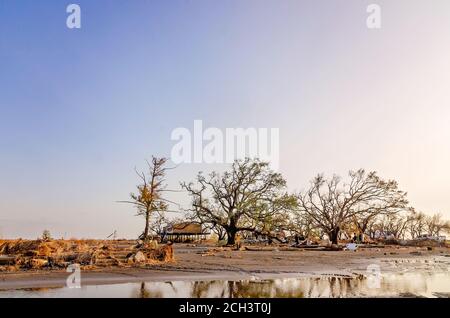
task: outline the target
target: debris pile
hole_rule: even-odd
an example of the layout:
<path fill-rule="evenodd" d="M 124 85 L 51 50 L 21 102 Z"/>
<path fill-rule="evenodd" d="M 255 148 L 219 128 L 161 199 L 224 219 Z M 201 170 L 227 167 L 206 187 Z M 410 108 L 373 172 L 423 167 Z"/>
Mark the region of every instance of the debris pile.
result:
<path fill-rule="evenodd" d="M 173 253 L 173 247 L 171 243 L 159 247 L 155 241 L 144 244 L 139 242 L 136 246 L 135 241 L 128 241 L 124 240 L 118 241 L 86 240 L 10 240 L 0 241 L 0 271 L 11 271 L 37 269 L 63 269 L 72 264 L 80 264 L 84 270 L 96 267 L 123 266 L 130 266 L 146 264 L 152 264 L 160 262 L 169 262 L 174 260 Z"/>
<path fill-rule="evenodd" d="M 52 241 L 38 240 L 20 240 L 3 241 L 0 245 L 0 256 L 5 260 L 9 260 L 7 265 L 0 261 L 0 266 L 8 265 L 8 270 L 30 269 L 51 268 L 63 268 L 72 263 L 86 264 L 85 258 L 89 247 L 87 243 L 79 241 L 70 241 L 56 240 Z"/>
<path fill-rule="evenodd" d="M 140 243 L 135 247 L 133 251 L 127 255 L 127 264 L 141 264 L 159 262 L 170 262 L 174 260 L 173 246 L 172 242 L 168 242 L 167 244 L 162 246 L 158 246 L 155 241 L 151 241 L 148 243 Z"/>
<path fill-rule="evenodd" d="M 411 243 L 412 246 L 423 247 L 437 247 L 446 246 L 446 242 L 445 241 L 441 242 L 436 240 L 428 239 L 421 239 L 423 240 L 415 239 L 417 240 L 412 240 Z"/>

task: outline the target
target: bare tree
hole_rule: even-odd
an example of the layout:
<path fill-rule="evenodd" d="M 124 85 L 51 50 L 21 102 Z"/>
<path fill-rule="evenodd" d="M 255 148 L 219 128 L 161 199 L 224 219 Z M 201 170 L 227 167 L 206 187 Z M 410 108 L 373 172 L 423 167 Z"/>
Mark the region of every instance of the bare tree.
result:
<path fill-rule="evenodd" d="M 394 213 L 405 208 L 407 204 L 406 193 L 399 190 L 397 182 L 393 180 L 386 181 L 377 176 L 376 172 L 371 172 L 367 173 L 362 169 L 355 171 L 349 171 L 350 182 L 347 184 L 341 182 L 341 178 L 335 175 L 330 179 L 326 179 L 323 175 L 319 175 L 311 182 L 311 186 L 306 192 L 299 194 L 299 212 L 309 215 L 317 227 L 320 227 L 329 237 L 333 244 L 337 244 L 340 231 L 348 222 L 350 222 L 355 218 L 366 220 L 364 226 L 366 226 L 373 215 L 384 213 Z"/>
<path fill-rule="evenodd" d="M 240 231 L 261 231 L 261 224 L 270 219 L 274 220 L 275 216 L 281 214 L 292 201 L 285 193 L 286 182 L 281 175 L 270 170 L 268 163 L 248 159 L 238 160 L 233 163 L 230 171 L 226 171 L 221 175 L 213 171 L 207 178 L 200 172 L 197 177 L 197 184 L 189 183 L 182 183 L 182 187 L 188 191 L 192 198 L 192 206 L 190 210 L 200 222 L 222 227 L 227 232 L 227 244 L 234 244 L 236 234 Z"/>
<path fill-rule="evenodd" d="M 373 224 L 375 219 L 381 214 L 384 212 L 382 211 L 378 211 L 374 210 L 367 213 L 362 213 L 354 215 L 353 220 L 353 222 L 358 232 L 362 234 L 367 234 L 367 229 L 368 231 L 369 226 Z M 396 213 L 396 211 L 388 210 L 383 214 L 388 215 L 392 215 Z"/>
<path fill-rule="evenodd" d="M 405 217 L 404 213 L 398 213 L 394 214 L 385 214 L 380 217 L 379 220 L 373 227 L 376 230 L 381 234 L 385 236 L 388 235 L 392 235 L 396 238 L 405 238 L 409 220 L 407 214 Z"/>
<path fill-rule="evenodd" d="M 412 239 L 416 238 L 423 234 L 426 230 L 427 224 L 426 225 L 427 217 L 423 212 L 414 211 L 416 210 L 412 209 L 411 209 L 410 213 L 408 216 L 408 230 L 410 235 Z"/>
<path fill-rule="evenodd" d="M 376 228 L 378 220 L 378 218 L 376 217 L 372 219 L 368 222 L 365 232 L 366 236 L 367 234 L 370 238 L 374 239 L 376 235 Z"/>
<path fill-rule="evenodd" d="M 443 220 L 442 215 L 440 214 L 433 214 L 435 215 L 426 217 L 425 221 L 428 232 L 429 235 L 436 236 L 440 236 L 441 232 L 448 232 L 450 229 L 450 221 Z"/>
<path fill-rule="evenodd" d="M 292 210 L 289 216 L 289 222 L 285 229 L 292 235 L 296 235 L 305 238 L 322 238 L 322 230 L 318 227 L 316 225 L 312 218 L 308 214 L 304 213 L 292 213 Z M 298 202 L 295 207 L 294 210 L 298 207 Z"/>
<path fill-rule="evenodd" d="M 150 232 L 156 235 L 161 236 L 161 239 L 165 239 L 163 237 L 166 229 L 168 228 L 171 223 L 166 217 L 163 212 L 159 211 L 155 212 L 157 213 L 154 213 L 150 220 L 149 227 Z"/>
<path fill-rule="evenodd" d="M 284 231 L 290 229 L 290 214 L 297 206 L 297 199 L 295 195 L 285 193 L 283 194 L 277 195 L 272 198 L 260 202 L 259 206 L 253 210 L 253 212 L 247 215 L 243 220 L 243 225 L 248 229 L 246 230 L 259 235 L 264 235 L 272 239 L 280 240 L 280 236 L 284 236 Z"/>
<path fill-rule="evenodd" d="M 218 241 L 221 241 L 225 239 L 226 237 L 226 230 L 221 226 L 217 224 L 216 224 L 212 226 L 211 230 L 217 235 L 218 239 Z"/>
<path fill-rule="evenodd" d="M 149 236 L 151 216 L 155 213 L 159 213 L 161 214 L 168 211 L 168 203 L 174 203 L 167 199 L 163 198 L 163 192 L 171 190 L 166 190 L 165 177 L 166 172 L 169 168 L 165 166 L 167 162 L 168 158 L 160 158 L 152 157 L 152 162 L 147 162 L 148 166 L 148 173 L 140 172 L 136 171 L 136 172 L 142 182 L 137 187 L 137 193 L 131 193 L 130 196 L 131 200 L 127 201 L 118 201 L 121 202 L 133 204 L 137 209 L 137 215 L 145 217 L 145 227 L 142 234 L 141 233 L 140 238 L 146 240 Z"/>

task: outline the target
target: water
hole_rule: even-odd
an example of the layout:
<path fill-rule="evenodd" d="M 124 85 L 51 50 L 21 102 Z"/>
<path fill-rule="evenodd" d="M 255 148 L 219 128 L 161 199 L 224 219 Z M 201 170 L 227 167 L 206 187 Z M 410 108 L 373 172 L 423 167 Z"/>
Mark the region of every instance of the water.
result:
<path fill-rule="evenodd" d="M 299 298 L 312 297 L 450 297 L 450 273 L 404 273 L 384 275 L 376 282 L 372 278 L 358 277 L 307 277 L 264 280 L 246 280 L 232 281 L 227 280 L 193 281 L 149 282 L 120 284 L 83 286 L 79 289 L 73 288 L 53 288 L 49 289 L 43 288 L 36 289 L 0 290 L 0 297 L 85 297 L 94 298 L 98 297 L 143 298 L 180 297 L 193 298 L 216 297 L 230 298 L 287 297 Z"/>

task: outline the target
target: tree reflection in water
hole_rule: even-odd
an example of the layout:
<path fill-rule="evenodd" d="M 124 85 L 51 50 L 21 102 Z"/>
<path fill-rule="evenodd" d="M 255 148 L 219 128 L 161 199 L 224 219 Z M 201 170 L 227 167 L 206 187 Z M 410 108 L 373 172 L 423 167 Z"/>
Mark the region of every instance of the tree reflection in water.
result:
<path fill-rule="evenodd" d="M 209 281 L 193 282 L 190 297 L 197 298 L 210 297 L 213 295 L 223 298 L 271 298 L 292 298 L 315 297 L 345 297 L 347 293 L 355 289 L 358 289 L 361 279 L 357 280 L 355 278 L 339 277 L 326 277 L 324 278 L 314 278 L 291 280 L 293 279 L 279 280 L 267 280 L 255 281 L 251 280 L 233 281 Z"/>
<path fill-rule="evenodd" d="M 124 297 L 155 298 L 167 297 L 222 298 L 229 298 L 266 297 L 275 298 L 290 297 L 294 298 L 303 297 L 408 297 L 449 297 L 450 271 L 446 271 L 437 273 L 431 272 L 389 273 L 383 274 L 378 288 L 373 288 L 373 284 L 369 284 L 369 280 L 360 275 L 355 277 L 339 276 L 322 276 L 290 278 L 283 278 L 271 280 L 252 280 L 230 281 L 225 280 L 201 281 L 148 282 L 104 285 L 88 285 L 73 289 L 65 287 L 45 288 L 0 289 L 0 298 L 17 296 L 24 297 Z"/>
<path fill-rule="evenodd" d="M 145 282 L 141 282 L 140 288 L 133 293 L 138 296 L 133 296 L 131 297 L 142 298 L 165 298 L 164 293 L 162 288 L 155 288 L 154 283 L 147 283 L 150 287 L 151 288 L 146 288 L 146 284 Z M 166 286 L 170 286 L 175 296 L 178 292 L 177 288 L 174 286 L 173 282 L 170 281 L 162 283 Z"/>
<path fill-rule="evenodd" d="M 181 297 L 204 298 L 216 297 L 223 298 L 295 298 L 318 297 L 365 297 L 385 295 L 400 295 L 404 293 L 417 294 L 429 292 L 430 287 L 436 291 L 441 291 L 441 286 L 447 286 L 450 276 L 446 274 L 439 278 L 434 275 L 399 275 L 386 276 L 381 282 L 380 288 L 376 289 L 370 288 L 366 279 L 362 276 L 353 277 L 341 276 L 330 276 L 291 278 L 268 280 L 252 280 L 230 281 L 222 280 L 200 281 L 181 281 L 153 283 L 143 283 L 133 293 L 134 297 L 150 298 L 167 297 Z"/>
<path fill-rule="evenodd" d="M 154 290 L 148 290 L 146 287 L 146 283 L 144 282 L 142 282 L 139 289 L 136 292 L 137 296 L 134 296 L 134 298 L 162 298 L 164 297 L 162 291 L 160 290 L 152 291 Z"/>

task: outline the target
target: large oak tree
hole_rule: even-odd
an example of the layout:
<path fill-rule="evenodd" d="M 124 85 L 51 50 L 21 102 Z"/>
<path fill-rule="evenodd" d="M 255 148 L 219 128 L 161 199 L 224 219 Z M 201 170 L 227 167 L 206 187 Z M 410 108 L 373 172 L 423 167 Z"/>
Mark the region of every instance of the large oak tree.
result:
<path fill-rule="evenodd" d="M 349 223 L 357 219 L 362 223 L 358 226 L 365 227 L 370 220 L 376 215 L 394 213 L 406 208 L 408 202 L 406 198 L 406 193 L 398 189 L 398 183 L 394 180 L 384 180 L 378 176 L 375 171 L 367 173 L 362 169 L 355 171 L 349 171 L 349 183 L 343 183 L 340 177 L 335 175 L 330 179 L 326 179 L 323 175 L 319 175 L 312 180 L 310 188 L 306 191 L 298 195 L 299 203 L 299 213 L 309 216 L 315 225 L 323 230 L 329 237 L 333 244 L 337 244 L 340 231 Z"/>
<path fill-rule="evenodd" d="M 222 228 L 227 232 L 227 244 L 234 244 L 236 235 L 239 231 L 250 231 L 270 235 L 270 231 L 277 228 L 277 222 L 286 220 L 282 217 L 296 202 L 296 198 L 286 193 L 286 182 L 282 175 L 271 170 L 268 163 L 257 160 L 246 159 L 233 162 L 231 169 L 221 174 L 214 172 L 206 176 L 200 172 L 197 177 L 196 183 L 182 183 L 182 187 L 192 196 L 192 206 L 190 210 L 201 223 Z"/>

